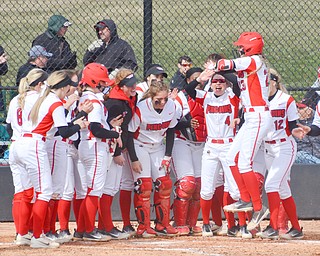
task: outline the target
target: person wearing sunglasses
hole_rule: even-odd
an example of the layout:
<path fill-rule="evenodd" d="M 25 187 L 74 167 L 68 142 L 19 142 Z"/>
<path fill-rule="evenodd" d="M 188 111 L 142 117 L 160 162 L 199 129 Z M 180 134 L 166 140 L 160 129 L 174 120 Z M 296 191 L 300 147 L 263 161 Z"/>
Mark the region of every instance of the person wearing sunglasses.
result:
<path fill-rule="evenodd" d="M 212 199 L 219 182 L 220 169 L 222 168 L 225 178 L 225 190 L 224 201 L 233 198 L 239 197 L 236 184 L 226 161 L 227 154 L 232 144 L 235 134 L 235 130 L 232 125 L 235 121 L 238 115 L 239 105 L 239 98 L 240 92 L 233 85 L 233 89 L 229 88 L 225 77 L 220 74 L 216 74 L 212 71 L 207 69 L 201 73 L 197 79 L 187 85 L 186 90 L 190 97 L 203 106 L 205 117 L 208 137 L 205 144 L 202 157 L 201 178 L 200 203 L 203 219 L 202 236 L 207 237 L 213 235 L 209 220 L 210 215 L 210 211 L 212 207 Z M 236 234 L 238 231 L 235 224 L 233 215 L 225 214 L 228 221 L 228 234 Z M 205 82 L 209 79 L 211 90 L 207 92 L 196 88 L 199 82 Z M 242 238 L 252 238 L 251 234 L 247 232 L 241 232 Z M 241 219 L 241 223 L 245 228 L 245 215 L 238 219 Z"/>
<path fill-rule="evenodd" d="M 192 61 L 190 57 L 185 55 L 186 56 L 181 56 L 178 60 L 178 69 L 174 76 L 172 78 L 170 84 L 170 89 L 177 88 L 180 90 L 184 89 L 184 88 L 186 84 L 185 76 L 186 78 L 186 73 L 192 66 Z"/>
<path fill-rule="evenodd" d="M 171 226 L 170 221 L 170 197 L 172 190 L 172 183 L 169 172 L 173 145 L 174 141 L 174 128 L 178 122 L 176 109 L 174 101 L 168 98 L 169 90 L 168 85 L 160 81 L 154 80 L 140 102 L 138 102 L 135 113 L 129 124 L 129 139 L 133 142 L 128 142 L 128 149 L 131 160 L 135 187 L 134 204 L 138 221 L 137 236 L 146 237 L 153 237 L 157 235 L 174 236 L 178 235 L 178 230 Z M 155 187 L 154 198 L 154 203 L 156 215 L 156 224 L 154 230 L 150 226 L 150 200 L 153 183 Z M 164 146 L 163 142 L 164 137 L 166 142 Z"/>

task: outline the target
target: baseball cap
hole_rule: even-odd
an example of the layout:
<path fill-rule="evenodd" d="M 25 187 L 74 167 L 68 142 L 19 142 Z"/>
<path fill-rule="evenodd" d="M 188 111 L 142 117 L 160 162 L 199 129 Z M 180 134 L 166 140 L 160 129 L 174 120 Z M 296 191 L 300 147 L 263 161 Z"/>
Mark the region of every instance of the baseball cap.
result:
<path fill-rule="evenodd" d="M 102 29 L 108 26 L 107 25 L 104 21 L 100 21 L 98 22 L 96 23 L 98 24 L 94 25 L 95 30 L 96 29 L 97 30 L 98 29 Z"/>
<path fill-rule="evenodd" d="M 43 46 L 37 45 L 36 45 L 32 47 L 29 52 L 29 56 L 35 58 L 40 56 L 44 56 L 50 58 L 48 57 L 52 57 L 53 54 L 46 51 L 46 50 Z"/>
<path fill-rule="evenodd" d="M 135 76 L 133 75 L 135 74 L 131 74 L 129 75 L 122 80 L 120 82 L 118 86 L 121 87 L 125 85 L 125 86 L 129 87 L 133 87 L 137 82 L 137 80 Z"/>
<path fill-rule="evenodd" d="M 146 77 L 150 76 L 152 74 L 154 75 L 163 74 L 163 75 L 166 79 L 168 75 L 167 74 L 164 70 L 160 65 L 155 65 L 157 66 L 153 66 L 148 69 L 145 76 Z"/>

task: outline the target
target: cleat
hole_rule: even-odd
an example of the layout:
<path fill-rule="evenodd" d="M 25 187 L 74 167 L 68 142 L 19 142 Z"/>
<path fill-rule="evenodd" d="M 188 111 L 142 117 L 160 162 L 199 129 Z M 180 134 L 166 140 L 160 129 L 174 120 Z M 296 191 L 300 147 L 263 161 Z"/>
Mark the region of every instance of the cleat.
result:
<path fill-rule="evenodd" d="M 64 243 L 69 242 L 72 240 L 72 236 L 69 230 L 61 230 L 59 233 L 57 239 L 56 237 L 56 242 L 60 243 L 60 244 Z"/>
<path fill-rule="evenodd" d="M 154 230 L 156 231 L 158 236 L 177 236 L 179 235 L 179 231 L 175 228 L 170 225 L 169 225 L 166 227 L 163 226 L 159 223 L 157 223 Z"/>
<path fill-rule="evenodd" d="M 84 232 L 83 235 L 83 240 L 90 241 L 98 241 L 98 242 L 102 241 L 102 235 L 98 232 L 97 231 L 95 228 L 92 232 Z"/>
<path fill-rule="evenodd" d="M 58 248 L 60 246 L 59 243 L 53 241 L 48 238 L 43 234 L 38 238 L 32 237 L 30 245 L 31 248 Z"/>
<path fill-rule="evenodd" d="M 217 225 L 212 221 L 211 220 L 209 224 L 210 226 L 213 233 L 214 231 L 214 233 L 222 227 Z"/>
<path fill-rule="evenodd" d="M 16 237 L 15 244 L 20 246 L 23 245 L 30 245 L 31 243 L 32 235 L 29 233 L 26 234 L 21 236 L 19 233 Z"/>
<path fill-rule="evenodd" d="M 192 226 L 194 227 L 190 227 L 190 230 L 189 235 L 195 236 L 199 236 L 202 235 L 202 228 L 198 226 Z"/>
<path fill-rule="evenodd" d="M 130 235 L 128 236 L 130 237 L 134 237 L 136 234 L 136 232 L 132 225 L 128 225 L 128 226 L 123 227 L 122 232 Z"/>
<path fill-rule="evenodd" d="M 246 212 L 254 210 L 251 202 L 247 202 L 243 201 L 240 199 L 240 200 L 232 204 L 224 206 L 223 209 L 224 211 L 229 212 Z"/>
<path fill-rule="evenodd" d="M 236 237 L 238 232 L 239 232 L 239 227 L 237 226 L 233 226 L 233 227 L 229 229 L 228 227 L 227 236 L 230 237 Z"/>
<path fill-rule="evenodd" d="M 280 236 L 282 238 L 288 240 L 293 240 L 302 239 L 304 236 L 302 231 L 302 227 L 300 231 L 296 229 L 292 228 L 287 232 L 287 233 Z"/>
<path fill-rule="evenodd" d="M 250 231 L 257 227 L 264 218 L 266 218 L 269 213 L 269 209 L 267 207 L 263 206 L 262 205 L 262 209 L 259 211 L 254 212 L 252 218 L 248 224 L 247 230 L 248 229 Z"/>
<path fill-rule="evenodd" d="M 137 235 L 138 237 L 149 238 L 155 237 L 157 236 L 157 232 L 153 229 L 150 227 L 149 227 L 145 229 L 139 229 L 139 226 L 137 230 Z"/>
<path fill-rule="evenodd" d="M 83 237 L 84 233 L 83 232 L 79 232 L 75 230 L 77 229 L 74 229 L 74 232 L 72 240 L 75 241 L 79 241 L 83 240 Z"/>
<path fill-rule="evenodd" d="M 259 237 L 263 239 L 275 239 L 275 240 L 279 238 L 279 234 L 278 230 L 273 229 L 270 225 L 266 227 L 262 232 L 259 232 L 255 235 L 258 237 Z"/>
<path fill-rule="evenodd" d="M 211 237 L 213 236 L 213 232 L 212 232 L 210 224 L 203 224 L 202 229 L 202 236 L 205 237 Z"/>
<path fill-rule="evenodd" d="M 238 237 L 240 237 L 244 239 L 250 239 L 252 238 L 252 234 L 247 230 L 247 225 L 243 225 L 245 226 L 240 226 L 239 228 L 239 232 L 235 235 Z"/>
<path fill-rule="evenodd" d="M 219 236 L 227 236 L 228 230 L 228 225 L 227 223 L 223 223 L 223 225 L 217 230 L 213 232 L 215 234 Z"/>
<path fill-rule="evenodd" d="M 50 231 L 46 233 L 45 236 L 52 241 L 56 241 L 57 237 L 58 239 L 58 234 L 56 233 L 52 233 L 54 232 Z"/>
<path fill-rule="evenodd" d="M 184 235 L 189 235 L 190 231 L 189 227 L 187 226 L 177 226 L 179 227 L 174 227 L 179 231 L 179 235 L 186 236 Z"/>
<path fill-rule="evenodd" d="M 254 238 L 255 237 L 256 237 L 258 233 L 261 233 L 261 230 L 260 223 L 257 227 L 250 231 L 250 232 Z"/>
<path fill-rule="evenodd" d="M 129 233 L 125 233 L 121 231 L 115 227 L 113 228 L 108 232 L 108 231 L 105 232 L 105 236 L 106 235 L 111 237 L 111 239 L 118 240 L 128 239 L 130 236 L 130 234 Z"/>

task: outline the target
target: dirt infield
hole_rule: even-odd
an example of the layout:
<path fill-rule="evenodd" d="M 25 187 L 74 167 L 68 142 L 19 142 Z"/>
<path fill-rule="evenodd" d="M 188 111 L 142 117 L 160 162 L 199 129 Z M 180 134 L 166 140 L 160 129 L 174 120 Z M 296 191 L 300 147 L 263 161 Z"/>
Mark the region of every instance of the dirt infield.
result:
<path fill-rule="evenodd" d="M 14 238 L 14 230 L 13 223 L 0 223 L 0 255 L 52 255 L 57 256 L 68 255 L 74 255 L 78 256 L 85 255 L 91 256 L 104 255 L 133 255 L 145 256 L 147 255 L 158 256 L 176 255 L 236 255 L 240 256 L 245 255 L 320 255 L 320 221 L 301 221 L 305 236 L 303 240 L 297 241 L 290 241 L 278 240 L 274 241 L 268 240 L 262 240 L 257 238 L 248 240 L 237 238 L 221 237 L 215 236 L 210 238 L 196 237 L 185 237 L 165 238 L 139 239 L 135 238 L 121 241 L 97 242 L 85 242 L 81 241 L 64 244 L 58 249 L 32 249 L 28 247 L 18 247 L 12 242 Z M 265 227 L 268 223 L 264 222 L 261 227 Z M 200 226 L 203 223 L 199 222 Z M 73 227 L 74 223 L 70 225 Z"/>

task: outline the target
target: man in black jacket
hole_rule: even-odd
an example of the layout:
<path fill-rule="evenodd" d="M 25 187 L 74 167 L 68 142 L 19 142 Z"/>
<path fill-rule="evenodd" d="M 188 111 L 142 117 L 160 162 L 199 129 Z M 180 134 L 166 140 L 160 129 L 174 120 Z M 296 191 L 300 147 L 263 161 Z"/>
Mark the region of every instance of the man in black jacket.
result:
<path fill-rule="evenodd" d="M 32 42 L 32 46 L 39 45 L 43 46 L 47 51 L 53 54 L 53 55 L 49 60 L 47 64 L 47 72 L 50 73 L 57 70 L 68 69 L 75 69 L 77 65 L 77 60 L 76 53 L 71 51 L 70 45 L 66 40 L 64 36 L 67 32 L 68 28 L 72 24 L 69 20 L 64 17 L 60 15 L 54 15 L 50 17 L 48 23 L 48 27 L 47 31 L 40 35 Z"/>
<path fill-rule="evenodd" d="M 6 53 L 5 52 L 2 46 L 0 46 L 0 76 L 2 76 L 6 74 L 8 70 L 7 59 Z M 6 110 L 5 109 L 5 107 L 2 90 L 0 90 L 0 111 Z M 1 77 L 0 79 L 0 88 L 1 86 Z"/>
<path fill-rule="evenodd" d="M 130 69 L 134 71 L 138 69 L 136 58 L 134 52 L 132 48 L 126 41 L 119 38 L 116 25 L 113 20 L 109 19 L 104 20 L 100 21 L 94 26 L 97 34 L 98 40 L 94 41 L 88 48 L 84 56 L 83 61 L 84 65 L 94 62 L 102 64 L 108 68 L 109 74 L 113 71 L 122 67 Z"/>

